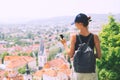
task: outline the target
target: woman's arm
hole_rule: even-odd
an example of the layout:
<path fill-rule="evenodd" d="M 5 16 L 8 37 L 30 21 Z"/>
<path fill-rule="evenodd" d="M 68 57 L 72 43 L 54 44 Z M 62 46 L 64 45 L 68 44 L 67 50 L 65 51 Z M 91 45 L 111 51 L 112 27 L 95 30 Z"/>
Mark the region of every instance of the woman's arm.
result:
<path fill-rule="evenodd" d="M 71 58 L 73 57 L 75 50 L 76 37 L 76 34 L 72 34 L 70 38 L 70 48 L 68 48 L 67 44 L 65 39 L 61 40 L 61 42 L 64 46 L 67 53 Z"/>
<path fill-rule="evenodd" d="M 96 52 L 96 56 L 95 54 L 96 58 L 99 58 L 100 60 L 101 54 L 101 50 L 100 45 L 100 41 L 97 35 L 94 35 L 94 40 Z"/>

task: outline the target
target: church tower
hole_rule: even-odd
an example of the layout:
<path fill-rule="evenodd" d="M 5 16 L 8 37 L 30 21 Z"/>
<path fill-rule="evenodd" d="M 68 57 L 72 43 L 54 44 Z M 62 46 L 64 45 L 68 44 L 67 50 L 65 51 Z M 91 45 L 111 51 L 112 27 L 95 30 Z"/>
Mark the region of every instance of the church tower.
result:
<path fill-rule="evenodd" d="M 44 48 L 44 42 L 42 38 L 41 37 L 40 44 L 40 45 L 38 53 L 38 68 L 39 70 L 43 68 L 44 65 L 47 61 L 47 57 L 46 52 Z"/>
<path fill-rule="evenodd" d="M 28 65 L 28 62 L 26 65 L 26 74 L 24 74 L 24 80 L 32 80 L 32 75 L 30 73 L 30 69 Z"/>

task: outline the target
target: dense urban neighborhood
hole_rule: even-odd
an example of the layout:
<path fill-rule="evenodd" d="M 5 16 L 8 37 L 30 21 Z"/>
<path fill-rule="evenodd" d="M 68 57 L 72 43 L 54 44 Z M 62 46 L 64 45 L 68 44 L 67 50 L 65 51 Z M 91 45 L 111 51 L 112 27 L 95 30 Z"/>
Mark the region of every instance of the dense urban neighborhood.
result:
<path fill-rule="evenodd" d="M 77 33 L 77 30 L 74 25 L 69 24 L 71 23 L 62 24 L 64 23 L 57 24 L 53 24 L 49 23 L 51 24 L 46 25 L 48 24 L 0 24 L 0 80 L 74 80 L 74 74 L 72 64 L 72 59 L 69 59 L 60 41 L 59 35 L 62 34 L 64 35 L 68 42 L 67 42 L 69 46 L 69 42 L 70 36 L 72 33 Z M 102 21 L 97 20 L 97 22 L 94 21 L 90 24 L 89 29 L 92 33 L 97 34 L 101 31 L 102 27 L 101 26 L 105 23 L 106 19 Z"/>

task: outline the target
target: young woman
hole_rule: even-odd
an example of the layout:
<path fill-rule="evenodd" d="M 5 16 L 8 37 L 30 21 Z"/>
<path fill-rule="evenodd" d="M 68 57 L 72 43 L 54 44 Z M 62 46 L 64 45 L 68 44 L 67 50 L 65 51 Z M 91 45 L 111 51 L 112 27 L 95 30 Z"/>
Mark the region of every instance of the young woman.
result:
<path fill-rule="evenodd" d="M 79 31 L 79 33 L 77 34 L 72 34 L 70 39 L 71 45 L 70 43 L 70 48 L 68 48 L 67 44 L 65 39 L 62 39 L 61 42 L 64 46 L 65 49 L 67 53 L 71 58 L 73 57 L 76 50 L 78 49 L 80 42 L 77 36 L 77 35 L 81 38 L 82 42 L 83 43 L 87 43 L 87 42 L 91 35 L 93 35 L 90 40 L 89 43 L 90 48 L 93 50 L 94 53 L 94 47 L 96 51 L 95 57 L 100 59 L 101 55 L 100 43 L 99 39 L 97 35 L 93 34 L 90 32 L 89 33 L 88 27 L 90 20 L 91 22 L 90 17 L 86 17 L 88 16 L 82 13 L 81 13 L 77 15 L 74 21 L 75 25 Z M 76 79 L 79 80 L 97 80 L 97 77 L 95 72 L 87 73 L 80 73 L 76 72 Z"/>

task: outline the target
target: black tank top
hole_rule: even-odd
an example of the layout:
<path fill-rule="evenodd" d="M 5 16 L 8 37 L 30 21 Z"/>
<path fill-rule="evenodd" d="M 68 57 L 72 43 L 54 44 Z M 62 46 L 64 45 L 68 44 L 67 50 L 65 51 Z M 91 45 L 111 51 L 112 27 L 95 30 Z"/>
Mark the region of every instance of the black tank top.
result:
<path fill-rule="evenodd" d="M 94 52 L 94 45 L 95 47 L 94 40 L 94 36 L 91 32 L 88 36 L 84 36 L 79 34 L 76 35 L 76 39 L 75 50 L 77 50 L 79 46 L 80 43 L 78 35 L 79 37 L 80 35 L 80 37 L 82 41 L 82 43 L 87 43 L 90 37 L 91 37 L 91 38 L 89 42 L 89 46 Z M 91 36 L 92 34 L 92 38 Z"/>

